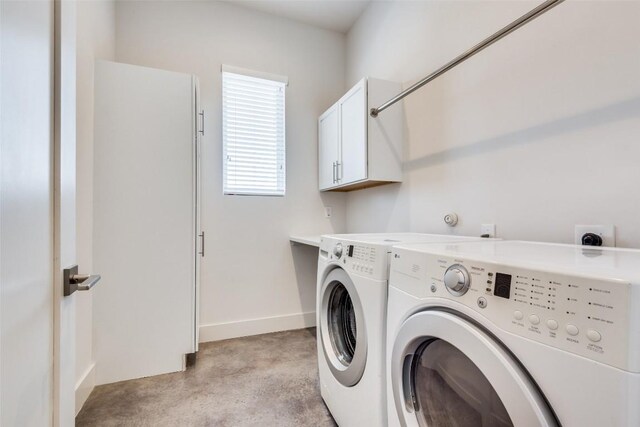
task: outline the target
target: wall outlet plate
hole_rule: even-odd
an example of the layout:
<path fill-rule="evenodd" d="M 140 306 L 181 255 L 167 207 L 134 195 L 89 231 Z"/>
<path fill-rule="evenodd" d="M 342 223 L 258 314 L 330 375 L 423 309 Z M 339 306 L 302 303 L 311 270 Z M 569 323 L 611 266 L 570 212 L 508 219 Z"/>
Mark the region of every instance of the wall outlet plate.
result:
<path fill-rule="evenodd" d="M 324 210 L 324 217 L 326 218 L 330 218 L 332 214 L 332 207 L 325 207 Z"/>
<path fill-rule="evenodd" d="M 496 236 L 496 225 L 494 224 L 482 224 L 481 227 L 481 231 L 480 235 L 483 236 L 487 235 L 486 236 L 490 238 L 495 238 Z"/>
<path fill-rule="evenodd" d="M 587 233 L 593 233 L 598 235 L 602 238 L 603 242 L 602 246 L 611 247 L 615 247 L 615 225 L 575 225 L 575 244 L 580 245 L 582 244 L 582 236 Z"/>

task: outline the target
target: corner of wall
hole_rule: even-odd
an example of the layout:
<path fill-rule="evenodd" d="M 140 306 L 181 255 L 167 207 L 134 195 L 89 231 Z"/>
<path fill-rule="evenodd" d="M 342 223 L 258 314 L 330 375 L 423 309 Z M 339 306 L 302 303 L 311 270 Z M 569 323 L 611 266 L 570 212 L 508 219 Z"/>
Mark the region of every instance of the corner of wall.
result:
<path fill-rule="evenodd" d="M 93 72 L 96 59 L 115 59 L 115 16 L 116 0 L 102 0 L 91 2 L 80 2 L 78 6 L 77 21 L 76 84 L 77 92 L 76 96 L 78 116 L 76 131 L 77 135 L 77 180 L 80 184 L 77 193 L 77 241 L 78 263 L 83 265 L 85 269 L 91 269 L 93 262 L 92 256 L 93 236 L 93 181 L 92 176 L 93 166 Z M 76 331 L 76 386 L 75 390 L 76 416 L 95 386 L 95 362 L 93 356 L 93 304 L 91 292 L 76 298 L 76 309 L 78 324 L 84 326 Z"/>

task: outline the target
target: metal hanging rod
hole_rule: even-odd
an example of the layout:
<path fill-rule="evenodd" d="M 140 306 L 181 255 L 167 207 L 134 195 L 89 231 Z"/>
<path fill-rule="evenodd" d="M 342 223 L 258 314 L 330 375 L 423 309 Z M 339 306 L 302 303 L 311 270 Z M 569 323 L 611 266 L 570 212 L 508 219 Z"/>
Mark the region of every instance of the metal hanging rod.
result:
<path fill-rule="evenodd" d="M 375 118 L 378 114 L 402 99 L 420 88 L 486 48 L 522 26 L 540 16 L 565 0 L 548 0 L 511 23 L 446 64 L 426 77 L 405 90 L 393 98 L 376 108 L 371 108 L 370 115 Z"/>

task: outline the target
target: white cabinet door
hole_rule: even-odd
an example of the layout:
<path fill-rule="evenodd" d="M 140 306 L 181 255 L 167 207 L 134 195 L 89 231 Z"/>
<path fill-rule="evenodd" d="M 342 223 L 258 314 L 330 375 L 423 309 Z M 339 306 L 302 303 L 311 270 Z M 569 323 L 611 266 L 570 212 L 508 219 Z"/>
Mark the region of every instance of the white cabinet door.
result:
<path fill-rule="evenodd" d="M 342 185 L 366 179 L 367 175 L 367 100 L 366 80 L 364 78 L 346 94 L 339 102 L 340 110 L 341 158 L 338 170 L 338 176 L 339 184 Z"/>
<path fill-rule="evenodd" d="M 97 383 L 100 384 L 184 370 L 184 355 L 195 350 L 194 342 L 196 253 L 195 246 L 197 215 L 194 151 L 195 145 L 195 103 L 194 82 L 191 75 L 98 60 L 95 67 L 94 228 L 94 268 L 102 274 L 102 283 L 95 288 L 93 303 L 94 311 L 94 350 L 97 367 Z"/>
<path fill-rule="evenodd" d="M 336 186 L 337 163 L 339 160 L 339 119 L 338 104 L 334 104 L 331 108 L 324 113 L 319 119 L 319 186 L 320 190 L 326 189 Z"/>

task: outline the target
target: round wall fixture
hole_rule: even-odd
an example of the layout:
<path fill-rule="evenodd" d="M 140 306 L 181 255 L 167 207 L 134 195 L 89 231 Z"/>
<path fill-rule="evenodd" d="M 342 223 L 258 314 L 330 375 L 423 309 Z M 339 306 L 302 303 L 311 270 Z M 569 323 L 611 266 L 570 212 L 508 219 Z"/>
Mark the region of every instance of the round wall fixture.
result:
<path fill-rule="evenodd" d="M 456 213 L 449 213 L 444 216 L 444 221 L 447 225 L 452 227 L 457 225 L 458 221 L 458 217 Z"/>
<path fill-rule="evenodd" d="M 602 246 L 603 242 L 603 240 L 601 236 L 597 234 L 589 232 L 590 233 L 586 233 L 582 236 L 581 241 L 582 245 L 587 246 Z"/>

